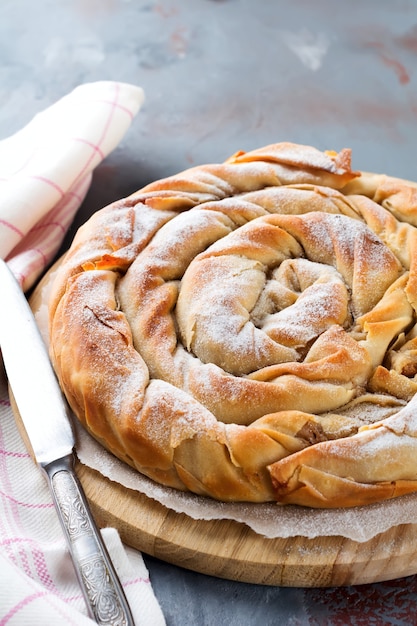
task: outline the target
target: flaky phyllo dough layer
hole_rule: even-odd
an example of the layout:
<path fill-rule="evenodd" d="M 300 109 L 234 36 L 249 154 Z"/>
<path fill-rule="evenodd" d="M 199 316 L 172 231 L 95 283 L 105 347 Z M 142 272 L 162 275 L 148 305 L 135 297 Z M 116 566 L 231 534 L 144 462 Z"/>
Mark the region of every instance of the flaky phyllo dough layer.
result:
<path fill-rule="evenodd" d="M 51 357 L 62 387 L 75 414 L 93 436 L 119 458 L 159 483 L 225 501 L 273 501 L 317 507 L 347 507 L 379 501 L 417 490 L 417 186 L 399 179 L 351 171 L 350 150 L 323 153 L 311 147 L 281 143 L 247 153 L 238 153 L 222 164 L 199 166 L 152 184 L 98 212 L 80 229 L 56 276 L 50 301 Z"/>

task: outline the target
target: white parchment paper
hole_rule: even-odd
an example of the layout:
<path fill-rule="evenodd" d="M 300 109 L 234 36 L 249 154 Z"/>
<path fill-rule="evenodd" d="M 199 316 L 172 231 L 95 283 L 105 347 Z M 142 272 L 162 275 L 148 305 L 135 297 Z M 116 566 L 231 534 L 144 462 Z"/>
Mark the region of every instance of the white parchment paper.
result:
<path fill-rule="evenodd" d="M 310 538 L 325 536 L 341 536 L 363 543 L 397 525 L 417 522 L 417 495 L 413 494 L 377 504 L 354 508 L 333 510 L 313 509 L 288 505 L 239 503 L 220 503 L 211 499 L 177 491 L 157 484 L 111 455 L 86 432 L 81 425 L 76 424 L 77 442 L 76 451 L 80 462 L 99 472 L 104 476 L 130 489 L 136 490 L 157 501 L 168 508 L 197 520 L 230 519 L 246 524 L 255 532 L 268 538 L 304 536 Z"/>

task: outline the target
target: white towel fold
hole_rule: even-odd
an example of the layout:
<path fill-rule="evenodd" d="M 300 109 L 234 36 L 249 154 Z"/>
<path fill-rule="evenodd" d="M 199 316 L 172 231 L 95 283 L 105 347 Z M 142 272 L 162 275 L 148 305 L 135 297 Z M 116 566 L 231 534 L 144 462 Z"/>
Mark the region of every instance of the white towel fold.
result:
<path fill-rule="evenodd" d="M 24 290 L 29 289 L 53 259 L 90 185 L 93 169 L 119 144 L 143 102 L 143 89 L 129 84 L 103 81 L 82 85 L 38 115 L 18 133 L 0 142 L 0 256 L 6 259 Z M 0 364 L 0 624 L 27 626 L 55 624 L 84 626 L 93 622 L 88 615 L 46 481 L 28 454 L 16 426 L 9 399 L 6 380 Z M 123 545 L 116 529 L 103 529 L 102 534 L 121 580 L 137 626 L 163 626 L 165 621 L 149 579 L 149 574 L 140 553 Z"/>

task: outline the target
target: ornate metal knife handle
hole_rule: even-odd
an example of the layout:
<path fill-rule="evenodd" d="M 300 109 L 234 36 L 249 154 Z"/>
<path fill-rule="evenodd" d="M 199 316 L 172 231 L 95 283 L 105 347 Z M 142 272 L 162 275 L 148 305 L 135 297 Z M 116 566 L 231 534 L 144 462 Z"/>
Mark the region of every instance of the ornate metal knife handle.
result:
<path fill-rule="evenodd" d="M 88 504 L 78 479 L 73 469 L 73 457 L 69 455 L 44 467 L 62 526 L 66 537 L 77 575 L 91 617 L 100 625 L 115 626 L 134 626 L 134 622 L 122 587 L 113 566 L 104 543 L 91 515 Z"/>

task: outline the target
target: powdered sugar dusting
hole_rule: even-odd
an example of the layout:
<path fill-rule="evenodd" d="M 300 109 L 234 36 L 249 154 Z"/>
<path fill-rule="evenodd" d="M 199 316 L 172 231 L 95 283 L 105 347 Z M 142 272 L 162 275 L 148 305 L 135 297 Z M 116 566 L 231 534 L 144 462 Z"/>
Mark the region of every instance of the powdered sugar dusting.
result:
<path fill-rule="evenodd" d="M 392 310 L 381 305 L 381 298 L 405 269 L 392 251 L 372 228 L 372 213 L 364 220 L 352 197 L 347 207 L 327 202 L 321 211 L 317 198 L 309 210 L 303 194 L 303 206 L 293 211 L 286 202 L 284 214 L 279 214 L 279 204 L 261 201 L 252 208 L 244 194 L 288 184 L 310 185 L 309 192 L 314 194 L 314 183 L 341 189 L 352 176 L 348 151 L 340 156 L 288 143 L 233 158 L 224 167 L 216 165 L 194 169 L 148 187 L 134 208 L 134 200 L 95 223 L 104 227 L 88 234 L 88 227 L 78 241 L 83 268 L 106 267 L 103 273 L 92 270 L 75 276 L 63 300 L 68 333 L 61 342 L 60 367 L 68 369 L 70 351 L 75 350 L 78 378 L 69 371 L 63 377 L 77 385 L 76 393 L 110 415 L 122 449 L 130 447 L 123 430 L 117 431 L 117 416 L 145 415 L 142 435 L 150 445 L 168 446 L 167 455 L 187 441 L 181 449 L 186 463 L 194 456 L 187 447 L 215 433 L 234 433 L 233 445 L 243 446 L 240 428 L 270 440 L 247 463 L 234 467 L 234 457 L 244 459 L 243 451 L 232 452 L 228 471 L 237 473 L 238 482 L 247 480 L 247 500 L 258 476 L 263 473 L 278 440 L 288 435 L 279 421 L 286 410 L 313 412 L 323 430 L 322 445 L 296 431 L 287 436 L 306 447 L 295 456 L 288 450 L 292 462 L 313 457 L 312 469 L 329 473 L 331 456 L 335 477 L 343 464 L 363 473 L 371 484 L 380 480 L 377 469 L 386 461 L 394 469 L 393 480 L 415 480 L 395 464 L 395 451 L 408 449 L 403 459 L 412 457 L 417 444 L 406 430 L 406 415 L 400 412 L 403 390 L 389 370 L 367 383 L 373 366 L 370 337 L 387 335 L 389 326 L 398 323 Z M 258 425 L 252 431 L 236 424 L 248 424 L 268 414 L 277 414 L 276 433 Z M 386 426 L 393 425 L 387 436 L 366 429 L 351 437 L 363 424 L 370 424 L 381 416 Z M 235 508 L 232 515 L 256 520 L 262 508 Z M 373 320 L 359 328 L 357 316 L 371 311 Z M 266 504 L 261 517 L 268 520 L 266 536 L 273 525 Z M 77 343 L 83 337 L 88 366 Z M 330 451 L 323 461 L 315 445 Z M 291 479 L 281 481 L 290 489 L 296 472 L 292 470 Z M 107 377 L 106 362 L 111 363 L 111 381 Z M 270 498 L 269 483 L 261 498 Z M 408 238 L 408 254 L 416 253 Z M 183 474 L 192 474 L 192 466 L 184 468 Z M 332 439 L 345 428 L 347 435 Z M 372 390 L 372 384 L 381 385 L 376 394 Z M 230 206 L 235 195 L 239 206 Z M 397 340 L 393 330 L 388 341 Z M 285 465 L 279 456 L 274 464 Z M 196 484 L 203 479 L 195 472 Z M 307 537 L 313 532 L 304 525 Z M 414 258 L 408 267 L 417 266 Z M 400 437 L 400 445 L 391 443 Z"/>

